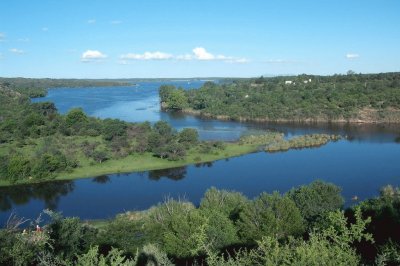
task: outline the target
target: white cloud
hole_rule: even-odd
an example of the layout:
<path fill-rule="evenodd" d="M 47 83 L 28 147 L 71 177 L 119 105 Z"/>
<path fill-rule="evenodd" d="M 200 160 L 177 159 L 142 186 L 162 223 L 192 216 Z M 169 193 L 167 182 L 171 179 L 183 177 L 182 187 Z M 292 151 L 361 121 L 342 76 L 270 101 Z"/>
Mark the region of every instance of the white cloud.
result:
<path fill-rule="evenodd" d="M 25 53 L 23 50 L 15 48 L 13 48 L 9 50 L 11 53 L 17 54 L 21 54 Z"/>
<path fill-rule="evenodd" d="M 360 57 L 360 55 L 355 53 L 348 53 L 347 55 L 346 53 L 346 58 L 352 60 L 352 59 L 356 59 Z"/>
<path fill-rule="evenodd" d="M 47 27 L 42 27 L 42 29 L 41 30 L 45 32 L 46 32 L 50 29 Z"/>
<path fill-rule="evenodd" d="M 245 58 L 238 58 L 230 56 L 220 55 L 215 55 L 208 52 L 205 48 L 201 47 L 197 47 L 192 50 L 192 54 L 187 54 L 175 55 L 163 52 L 158 51 L 154 52 L 146 52 L 142 54 L 130 53 L 121 55 L 120 57 L 121 61 L 118 62 L 121 64 L 127 64 L 126 60 L 169 60 L 188 61 L 192 60 L 207 61 L 221 61 L 229 63 L 247 63 L 250 61 Z"/>
<path fill-rule="evenodd" d="M 202 47 L 197 47 L 192 50 L 196 59 L 201 60 L 214 60 L 215 58 L 216 57 L 212 54 L 206 51 L 206 49 Z"/>
<path fill-rule="evenodd" d="M 197 47 L 192 50 L 194 56 L 190 57 L 190 55 L 178 56 L 177 59 L 179 59 L 190 60 L 190 59 L 210 61 L 211 60 L 223 61 L 229 63 L 248 63 L 249 61 L 248 59 L 244 58 L 239 58 L 230 56 L 220 55 L 222 54 L 216 55 L 215 55 L 207 51 L 205 48 L 201 47 Z"/>
<path fill-rule="evenodd" d="M 116 25 L 120 24 L 123 22 L 120 20 L 114 20 L 109 22 L 111 23 L 109 24 Z"/>
<path fill-rule="evenodd" d="M 87 50 L 82 54 L 81 59 L 82 62 L 98 62 L 102 60 L 103 59 L 107 58 L 107 55 L 104 54 L 97 50 Z"/>
<path fill-rule="evenodd" d="M 166 60 L 174 58 L 172 57 L 174 56 L 170 54 L 157 51 L 155 52 L 146 52 L 142 54 L 138 54 L 132 53 L 125 54 L 120 56 L 121 59 L 140 60 Z"/>
<path fill-rule="evenodd" d="M 95 24 L 96 22 L 96 20 L 94 19 L 90 19 L 86 22 L 89 24 Z"/>
<path fill-rule="evenodd" d="M 6 36 L 5 35 L 5 34 L 0 32 L 0 42 L 4 41 Z"/>

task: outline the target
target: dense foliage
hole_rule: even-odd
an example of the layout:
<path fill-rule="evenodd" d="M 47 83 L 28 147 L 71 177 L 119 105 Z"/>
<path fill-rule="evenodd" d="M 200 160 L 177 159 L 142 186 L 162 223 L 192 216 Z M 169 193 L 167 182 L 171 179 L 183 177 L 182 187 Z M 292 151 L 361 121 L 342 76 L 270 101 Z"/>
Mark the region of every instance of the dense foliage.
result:
<path fill-rule="evenodd" d="M 43 212 L 49 218 L 33 221 L 30 226 L 20 226 L 24 221 L 12 216 L 4 229 L 0 230 L 0 264 L 5 265 L 216 265 L 398 265 L 400 261 L 400 253 L 398 231 L 400 222 L 399 209 L 399 189 L 389 186 L 382 189 L 381 196 L 367 200 L 345 211 L 341 210 L 343 199 L 337 186 L 320 181 L 316 181 L 308 185 L 294 188 L 284 195 L 277 192 L 271 194 L 263 193 L 253 199 L 249 199 L 240 193 L 212 188 L 206 191 L 198 208 L 188 201 L 168 199 L 164 202 L 145 211 L 124 213 L 109 221 L 91 222 L 83 222 L 76 218 L 63 218 L 58 214 L 48 211 Z M 39 231 L 35 230 L 36 223 L 43 228 Z"/>
<path fill-rule="evenodd" d="M 13 182 L 18 182 L 22 180 L 34 180 L 50 178 L 61 172 L 68 172 L 78 167 L 82 164 L 100 164 L 108 160 L 125 158 L 129 155 L 146 153 L 166 160 L 180 160 L 185 157 L 188 150 L 198 145 L 198 135 L 195 129 L 184 129 L 179 133 L 165 122 L 161 121 L 154 124 L 146 123 L 129 123 L 115 119 L 100 119 L 89 117 L 79 108 L 72 109 L 65 115 L 60 115 L 54 104 L 49 102 L 31 103 L 29 99 L 29 95 L 2 85 L 0 85 L 0 180 L 5 180 Z"/>
<path fill-rule="evenodd" d="M 264 121 L 345 121 L 356 122 L 360 121 L 367 122 L 400 122 L 400 73 L 364 74 L 355 74 L 351 72 L 347 75 L 321 76 L 306 75 L 238 80 L 218 85 L 210 82 L 205 83 L 200 89 L 189 90 L 185 91 L 171 86 L 160 87 L 160 96 L 164 109 L 182 110 L 186 112 L 199 113 L 203 115 L 226 119 Z"/>

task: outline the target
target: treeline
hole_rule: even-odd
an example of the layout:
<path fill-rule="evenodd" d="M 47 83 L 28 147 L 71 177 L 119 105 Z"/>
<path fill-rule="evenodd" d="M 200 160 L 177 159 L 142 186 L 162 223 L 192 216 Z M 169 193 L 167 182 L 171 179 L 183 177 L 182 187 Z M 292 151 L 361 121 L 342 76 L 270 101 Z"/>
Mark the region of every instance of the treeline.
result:
<path fill-rule="evenodd" d="M 127 82 L 110 80 L 94 79 L 61 79 L 39 78 L 0 78 L 0 84 L 16 89 L 18 88 L 23 89 L 43 89 L 61 87 L 88 87 L 111 86 L 128 86 L 133 84 Z"/>
<path fill-rule="evenodd" d="M 379 197 L 364 201 L 346 210 L 341 210 L 344 202 L 338 187 L 318 180 L 308 185 L 294 188 L 284 194 L 275 193 L 263 193 L 253 199 L 249 199 L 240 193 L 212 188 L 206 191 L 198 207 L 187 201 L 170 199 L 145 211 L 124 213 L 109 221 L 97 222 L 84 222 L 76 218 L 63 218 L 58 214 L 46 211 L 50 218 L 36 220 L 29 226 L 25 226 L 27 222 L 14 216 L 10 218 L 5 228 L 0 231 L 0 264 L 5 265 L 211 265 L 308 265 L 400 265 L 400 190 L 391 186 L 384 186 Z M 42 228 L 35 230 L 36 225 Z"/>
<path fill-rule="evenodd" d="M 128 82 L 116 81 L 91 79 L 53 79 L 45 78 L 41 79 L 27 78 L 0 78 L 0 84 L 4 87 L 12 88 L 16 91 L 26 95 L 32 98 L 43 97 L 47 95 L 47 88 L 70 87 L 81 87 L 122 86 L 130 86 L 133 84 Z"/>
<path fill-rule="evenodd" d="M 198 132 L 193 129 L 184 129 L 179 133 L 165 122 L 161 121 L 154 124 L 146 123 L 130 123 L 115 119 L 100 119 L 89 117 L 79 108 L 70 110 L 66 115 L 60 115 L 54 104 L 49 102 L 31 103 L 28 96 L 8 87 L 0 86 L 0 180 L 5 180 L 16 182 L 23 180 L 50 178 L 61 172 L 69 171 L 80 166 L 81 163 L 99 164 L 110 159 L 120 159 L 132 154 L 138 154 L 149 153 L 157 157 L 169 160 L 179 160 L 184 158 L 188 150 L 197 146 L 202 147 L 207 144 L 198 143 Z"/>
<path fill-rule="evenodd" d="M 215 84 L 207 81 L 200 89 L 185 90 L 171 86 L 162 86 L 159 91 L 163 109 L 181 110 L 188 112 L 225 119 L 261 121 L 311 121 L 320 122 L 325 121 L 348 122 L 381 122 L 396 123 L 400 122 L 400 73 L 364 74 L 357 74 L 350 72 L 346 75 L 320 76 L 306 75 L 266 78 L 262 77 L 255 79 L 236 80 L 220 84 Z"/>

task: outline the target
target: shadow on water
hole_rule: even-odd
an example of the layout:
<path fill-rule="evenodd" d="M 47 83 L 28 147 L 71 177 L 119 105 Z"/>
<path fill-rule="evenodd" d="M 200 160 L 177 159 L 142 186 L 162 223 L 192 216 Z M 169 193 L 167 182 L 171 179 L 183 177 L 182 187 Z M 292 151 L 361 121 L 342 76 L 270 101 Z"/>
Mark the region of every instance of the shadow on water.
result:
<path fill-rule="evenodd" d="M 73 191 L 75 186 L 73 181 L 59 181 L 55 182 L 47 182 L 38 184 L 22 185 L 15 186 L 9 187 L 0 187 L 0 210 L 5 211 L 9 210 L 15 205 L 23 205 L 27 204 L 32 200 L 38 200 L 44 202 L 45 208 L 53 210 L 56 210 L 61 196 L 64 196 Z"/>
<path fill-rule="evenodd" d="M 175 168 L 165 169 L 149 171 L 148 174 L 148 178 L 151 180 L 158 181 L 162 178 L 168 178 L 168 179 L 177 181 L 182 179 L 186 177 L 187 173 L 187 167 L 177 167 Z"/>
<path fill-rule="evenodd" d="M 111 181 L 110 177 L 107 175 L 103 175 L 95 177 L 92 179 L 92 183 L 93 182 L 101 184 L 105 184 Z"/>
<path fill-rule="evenodd" d="M 184 167 L 179 167 L 166 169 L 156 170 L 149 171 L 147 176 L 150 180 L 157 181 L 158 181 L 163 178 L 169 178 L 167 179 L 178 181 L 184 179 L 187 175 L 187 166 L 182 166 Z M 199 168 L 204 167 L 208 167 L 208 168 L 212 167 L 214 162 L 206 162 L 202 163 L 198 163 L 194 164 L 194 167 Z"/>

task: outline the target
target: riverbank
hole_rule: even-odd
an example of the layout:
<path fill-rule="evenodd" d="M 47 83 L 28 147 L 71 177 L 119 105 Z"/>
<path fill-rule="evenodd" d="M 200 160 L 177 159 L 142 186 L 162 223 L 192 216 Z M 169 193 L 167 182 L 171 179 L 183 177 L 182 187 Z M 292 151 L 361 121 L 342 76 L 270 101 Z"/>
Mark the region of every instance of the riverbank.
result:
<path fill-rule="evenodd" d="M 242 155 L 264 150 L 267 152 L 284 152 L 293 149 L 309 148 L 318 147 L 326 144 L 331 141 L 337 141 L 342 138 L 336 135 L 318 134 L 306 135 L 292 138 L 285 141 L 284 134 L 275 132 L 269 132 L 265 134 L 244 136 L 237 142 L 227 142 L 221 143 L 219 148 L 214 148 L 210 150 L 205 150 L 200 146 L 195 146 L 188 150 L 187 154 L 183 159 L 174 161 L 160 158 L 149 152 L 141 154 L 137 153 L 118 159 L 113 159 L 107 160 L 101 163 L 95 163 L 91 160 L 82 158 L 79 162 L 79 167 L 75 168 L 70 171 L 61 172 L 48 178 L 37 179 L 31 178 L 19 180 L 15 182 L 4 180 L 0 180 L 0 187 L 17 185 L 22 184 L 28 184 L 59 180 L 70 180 L 94 177 L 109 174 L 127 173 L 166 169 L 185 166 L 195 164 L 209 162 L 235 157 Z"/>
<path fill-rule="evenodd" d="M 196 148 L 191 149 L 183 160 L 171 161 L 159 158 L 150 153 L 138 154 L 130 155 L 121 159 L 112 159 L 99 164 L 93 164 L 88 161 L 82 161 L 80 167 L 74 169 L 70 172 L 64 172 L 58 173 L 55 177 L 47 179 L 28 179 L 13 183 L 6 180 L 0 180 L 0 187 L 24 184 L 39 183 L 60 180 L 72 180 L 92 177 L 109 174 L 136 172 L 165 169 L 185 166 L 193 164 L 209 162 L 238 156 L 259 151 L 259 144 L 226 143 L 224 149 L 208 153 L 199 152 Z"/>
<path fill-rule="evenodd" d="M 202 118 L 213 119 L 224 121 L 251 122 L 262 123 L 266 123 L 270 122 L 275 123 L 287 123 L 310 124 L 324 123 L 347 124 L 400 124 L 400 110 L 395 109 L 380 111 L 374 109 L 362 110 L 358 116 L 354 118 L 347 118 L 349 119 L 341 118 L 337 119 L 319 118 L 308 118 L 286 119 L 281 118 L 277 119 L 264 118 L 238 117 L 233 117 L 225 115 L 214 115 L 210 113 L 204 112 L 190 108 L 186 108 L 181 110 L 173 112 L 179 112 L 183 114 L 190 115 Z M 168 111 L 165 103 L 161 103 L 162 111 Z"/>

